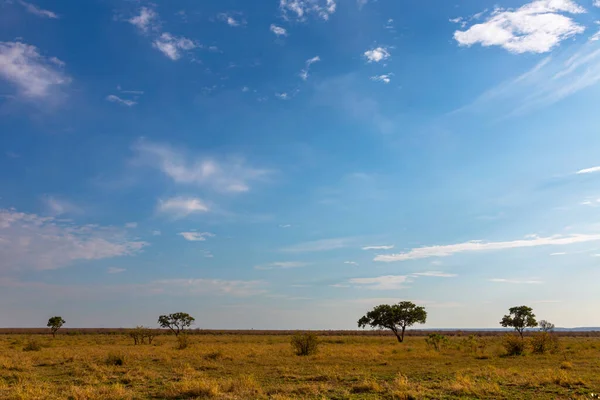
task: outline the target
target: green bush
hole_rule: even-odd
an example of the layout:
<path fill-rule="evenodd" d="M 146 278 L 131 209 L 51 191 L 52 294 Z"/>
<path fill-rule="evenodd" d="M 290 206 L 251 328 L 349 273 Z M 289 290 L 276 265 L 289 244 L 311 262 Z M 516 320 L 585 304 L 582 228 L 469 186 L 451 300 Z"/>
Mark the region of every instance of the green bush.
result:
<path fill-rule="evenodd" d="M 525 354 L 526 342 L 522 339 L 515 335 L 508 334 L 503 337 L 502 344 L 506 351 L 506 355 L 511 356 L 517 356 Z"/>
<path fill-rule="evenodd" d="M 184 333 L 177 336 L 177 349 L 181 350 L 185 349 L 190 346 L 188 335 Z"/>
<path fill-rule="evenodd" d="M 538 332 L 533 335 L 530 339 L 530 343 L 533 353 L 535 354 L 556 353 L 559 349 L 559 338 L 551 333 L 547 332 Z"/>
<path fill-rule="evenodd" d="M 298 332 L 291 337 L 291 345 L 296 355 L 301 356 L 307 356 L 312 355 L 316 353 L 318 349 L 319 341 L 317 336 L 315 333 L 309 332 L 302 333 Z"/>
<path fill-rule="evenodd" d="M 428 336 L 425 340 L 428 347 L 433 348 L 434 350 L 439 352 L 444 346 L 448 344 L 448 338 L 445 336 L 440 334 L 434 333 L 433 333 L 428 335 Z"/>

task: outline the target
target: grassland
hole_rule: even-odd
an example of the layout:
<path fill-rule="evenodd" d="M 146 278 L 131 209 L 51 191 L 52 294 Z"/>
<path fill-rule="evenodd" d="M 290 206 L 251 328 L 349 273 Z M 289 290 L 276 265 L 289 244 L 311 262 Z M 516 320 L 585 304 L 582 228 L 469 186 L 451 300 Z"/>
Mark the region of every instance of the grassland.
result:
<path fill-rule="evenodd" d="M 410 336 L 402 345 L 390 336 L 322 336 L 318 354 L 307 357 L 295 357 L 290 346 L 290 336 L 280 335 L 189 335 L 190 346 L 180 350 L 175 336 L 158 336 L 151 345 L 134 346 L 131 339 L 121 334 L 59 335 L 54 339 L 49 335 L 0 335 L 0 399 L 188 399 L 203 398 L 226 399 L 478 399 L 590 399 L 592 393 L 600 393 L 600 337 L 561 337 L 561 350 L 553 354 L 504 357 L 500 337 L 487 337 L 475 347 L 465 336 L 453 337 L 440 352 L 428 348 L 423 337 Z M 32 341 L 42 345 L 39 351 L 24 351 Z"/>

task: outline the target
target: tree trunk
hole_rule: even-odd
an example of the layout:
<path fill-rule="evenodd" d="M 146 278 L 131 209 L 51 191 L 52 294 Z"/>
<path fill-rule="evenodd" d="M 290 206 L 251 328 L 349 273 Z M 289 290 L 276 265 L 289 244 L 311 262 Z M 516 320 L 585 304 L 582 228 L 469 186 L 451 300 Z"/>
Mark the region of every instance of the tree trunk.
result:
<path fill-rule="evenodd" d="M 401 338 L 401 342 L 403 342 L 404 338 L 405 331 L 406 327 L 404 325 L 402 328 Z"/>

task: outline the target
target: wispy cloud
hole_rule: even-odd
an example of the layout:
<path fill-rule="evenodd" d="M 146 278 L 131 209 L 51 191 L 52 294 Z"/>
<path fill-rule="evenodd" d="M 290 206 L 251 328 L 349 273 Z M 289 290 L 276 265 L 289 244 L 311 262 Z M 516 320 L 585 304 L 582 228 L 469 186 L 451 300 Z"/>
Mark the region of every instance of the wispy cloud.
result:
<path fill-rule="evenodd" d="M 495 242 L 473 241 L 449 245 L 429 246 L 425 247 L 415 248 L 403 253 L 384 255 L 377 255 L 373 261 L 388 262 L 403 261 L 417 259 L 421 259 L 433 257 L 445 257 L 461 253 L 487 251 L 494 251 L 518 248 L 523 248 L 543 246 L 562 246 L 593 241 L 600 241 L 600 234 L 574 234 L 567 236 L 556 235 L 549 237 L 537 237 L 530 239 L 522 239 L 513 241 Z"/>
<path fill-rule="evenodd" d="M 224 22 L 228 25 L 232 27 L 238 27 L 246 25 L 247 21 L 244 19 L 236 19 L 237 14 L 238 15 L 242 16 L 241 15 L 240 13 L 222 13 L 218 14 L 219 21 L 220 20 Z"/>
<path fill-rule="evenodd" d="M 543 281 L 542 281 L 535 279 L 528 279 L 526 280 L 514 279 L 494 278 L 493 279 L 489 279 L 490 282 L 500 283 L 513 284 L 532 284 L 536 285 L 539 284 L 543 284 Z"/>
<path fill-rule="evenodd" d="M 349 279 L 348 282 L 351 285 L 362 288 L 372 290 L 394 290 L 406 288 L 406 284 L 411 282 L 408 276 L 398 275 L 389 275 L 387 276 L 383 276 L 371 278 L 357 278 Z"/>
<path fill-rule="evenodd" d="M 359 10 L 363 8 L 367 3 L 368 5 L 369 0 L 356 0 L 357 5 L 359 9 Z"/>
<path fill-rule="evenodd" d="M 590 168 L 582 169 L 576 172 L 576 174 L 588 174 L 600 172 L 600 166 L 596 166 Z"/>
<path fill-rule="evenodd" d="M 57 14 L 51 11 L 43 9 L 31 3 L 26 2 L 22 0 L 18 2 L 25 7 L 26 11 L 39 17 L 54 19 L 58 19 L 59 17 Z"/>
<path fill-rule="evenodd" d="M 58 198 L 54 196 L 44 196 L 43 201 L 47 209 L 49 214 L 53 216 L 57 216 L 65 214 L 76 214 L 82 212 L 81 208 L 69 201 L 64 199 Z"/>
<path fill-rule="evenodd" d="M 293 226 L 290 224 L 280 224 L 279 227 L 282 228 L 289 228 Z"/>
<path fill-rule="evenodd" d="M 457 274 L 441 272 L 442 271 L 429 271 L 425 272 L 412 273 L 411 276 L 422 277 L 430 277 L 447 278 L 451 278 L 459 276 Z"/>
<path fill-rule="evenodd" d="M 366 58 L 369 63 L 376 62 L 384 61 L 388 59 L 391 55 L 386 47 L 377 47 L 372 49 L 371 49 L 364 52 L 363 56 Z"/>
<path fill-rule="evenodd" d="M 274 33 L 277 37 L 282 36 L 287 36 L 287 31 L 285 28 L 277 26 L 278 25 L 271 24 L 270 27 L 270 31 Z"/>
<path fill-rule="evenodd" d="M 249 192 L 251 183 L 265 180 L 272 172 L 268 170 L 251 167 L 241 158 L 233 157 L 226 159 L 217 159 L 213 157 L 189 156 L 182 150 L 177 150 L 167 145 L 153 143 L 146 141 L 139 141 L 132 147 L 137 156 L 135 163 L 141 165 L 147 165 L 157 169 L 177 183 L 205 187 L 212 189 L 218 192 L 231 193 Z"/>
<path fill-rule="evenodd" d="M 115 95 L 110 94 L 106 98 L 107 101 L 123 105 L 129 107 L 131 107 L 137 104 L 137 102 L 132 100 L 124 99 L 121 98 Z"/>
<path fill-rule="evenodd" d="M 134 16 L 127 20 L 131 24 L 138 28 L 141 32 L 146 33 L 150 31 L 156 31 L 160 29 L 160 20 L 158 15 L 153 9 L 146 7 L 141 7 L 138 14 Z"/>
<path fill-rule="evenodd" d="M 130 229 L 134 229 L 138 227 L 138 223 L 136 222 L 129 222 L 124 225 L 126 227 L 124 228 Z"/>
<path fill-rule="evenodd" d="M 344 261 L 344 264 L 357 266 L 360 265 L 356 262 L 352 261 Z"/>
<path fill-rule="evenodd" d="M 288 252 L 313 252 L 326 251 L 344 248 L 350 246 L 356 242 L 356 238 L 332 238 L 306 242 L 283 248 L 281 251 Z"/>
<path fill-rule="evenodd" d="M 181 56 L 181 51 L 191 50 L 198 46 L 190 39 L 183 37 L 178 37 L 171 34 L 167 32 L 160 34 L 160 37 L 155 40 L 152 45 L 173 61 L 177 61 Z"/>
<path fill-rule="evenodd" d="M 381 82 L 387 84 L 388 84 L 391 82 L 391 78 L 393 75 L 393 73 L 387 73 L 389 74 L 385 74 L 373 76 L 370 79 L 377 82 Z"/>
<path fill-rule="evenodd" d="M 362 247 L 362 250 L 389 250 L 394 248 L 394 245 L 376 245 L 374 246 L 368 246 Z"/>
<path fill-rule="evenodd" d="M 19 94 L 26 98 L 33 99 L 39 99 L 46 98 L 57 92 L 58 88 L 71 82 L 71 78 L 64 74 L 62 70 L 64 63 L 55 57 L 47 58 L 39 54 L 38 49 L 34 46 L 19 42 L 0 42 L 0 77 L 9 82 L 17 87 Z"/>
<path fill-rule="evenodd" d="M 123 268 L 109 267 L 107 271 L 107 273 L 112 274 L 117 274 L 122 273 L 126 271 L 127 270 Z"/>
<path fill-rule="evenodd" d="M 177 218 L 181 218 L 196 213 L 205 213 L 209 211 L 209 209 L 205 202 L 198 198 L 186 197 L 174 197 L 163 201 L 164 200 L 159 201 L 158 210 L 164 213 L 170 214 Z"/>
<path fill-rule="evenodd" d="M 523 53 L 527 52 L 540 53 L 548 52 L 562 41 L 570 37 L 583 32 L 586 28 L 563 14 L 583 14 L 586 10 L 571 0 L 536 0 L 515 10 L 496 8 L 484 22 L 473 25 L 465 31 L 456 31 L 453 38 L 462 46 L 470 46 L 478 43 L 484 46 L 500 46 L 513 53 Z"/>
<path fill-rule="evenodd" d="M 336 4 L 335 0 L 280 0 L 280 9 L 285 20 L 294 19 L 304 21 L 308 16 L 312 14 L 316 15 L 324 20 L 328 20 L 332 14 L 336 12 Z"/>
<path fill-rule="evenodd" d="M 257 270 L 265 270 L 284 269 L 288 269 L 304 267 L 310 264 L 303 262 L 293 262 L 287 261 L 285 262 L 275 262 L 268 264 L 255 266 L 256 271 Z"/>
<path fill-rule="evenodd" d="M 194 242 L 199 241 L 206 241 L 207 238 L 216 236 L 212 233 L 206 232 L 180 232 L 179 235 L 183 237 L 185 240 Z"/>
<path fill-rule="evenodd" d="M 42 217 L 35 214 L 29 214 L 10 209 L 0 210 L 0 269 L 11 270 L 29 269 L 40 270 L 48 270 L 62 268 L 78 261 L 96 260 L 138 254 L 148 243 L 129 238 L 126 231 L 113 227 L 104 227 L 96 225 L 78 225 L 51 217 Z"/>
<path fill-rule="evenodd" d="M 300 72 L 300 76 L 303 80 L 307 81 L 309 74 L 310 66 L 314 63 L 321 61 L 320 57 L 318 56 L 313 57 L 313 58 L 306 60 L 305 64 L 305 68 Z"/>

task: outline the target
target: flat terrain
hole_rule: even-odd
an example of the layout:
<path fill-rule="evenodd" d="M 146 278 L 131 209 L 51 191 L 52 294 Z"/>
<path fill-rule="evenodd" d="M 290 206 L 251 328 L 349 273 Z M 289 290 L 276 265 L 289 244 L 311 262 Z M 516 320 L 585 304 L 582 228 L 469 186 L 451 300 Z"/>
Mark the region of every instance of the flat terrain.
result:
<path fill-rule="evenodd" d="M 192 399 L 199 398 L 232 399 L 451 399 L 459 398 L 518 399 L 590 399 L 593 393 L 600 393 L 600 337 L 560 337 L 561 349 L 554 354 L 507 357 L 503 355 L 502 336 L 486 337 L 475 342 L 466 336 L 451 337 L 449 343 L 439 352 L 429 348 L 423 337 L 411 336 L 402 345 L 390 336 L 322 336 L 318 354 L 301 358 L 292 352 L 289 335 L 189 335 L 189 347 L 180 350 L 175 337 L 166 335 L 155 338 L 152 345 L 134 345 L 130 338 L 122 334 L 59 335 L 54 339 L 49 335 L 0 334 L 0 399 Z M 42 346 L 39 351 L 23 351 L 33 341 Z"/>

